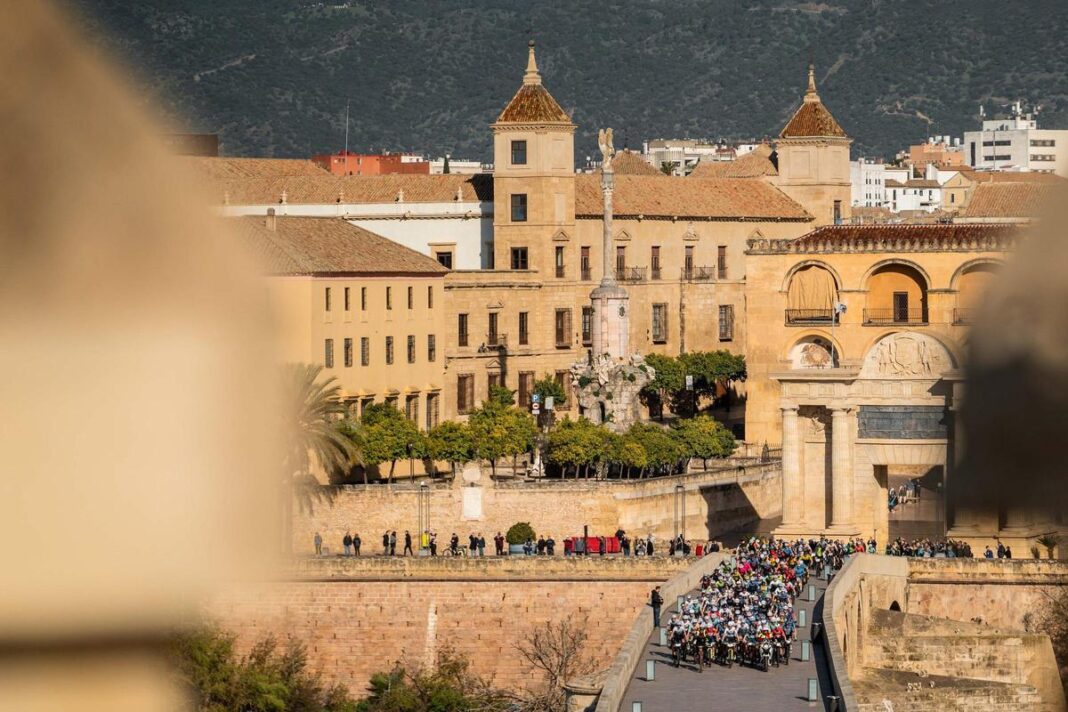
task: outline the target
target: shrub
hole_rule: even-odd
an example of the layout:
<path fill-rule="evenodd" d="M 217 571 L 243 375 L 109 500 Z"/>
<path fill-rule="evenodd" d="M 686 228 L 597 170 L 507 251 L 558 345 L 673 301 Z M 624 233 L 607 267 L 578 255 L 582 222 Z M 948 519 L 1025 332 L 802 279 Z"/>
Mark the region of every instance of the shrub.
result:
<path fill-rule="evenodd" d="M 518 522 L 508 529 L 506 536 L 506 541 L 511 545 L 519 545 L 536 538 L 535 532 L 529 523 L 525 522 Z"/>

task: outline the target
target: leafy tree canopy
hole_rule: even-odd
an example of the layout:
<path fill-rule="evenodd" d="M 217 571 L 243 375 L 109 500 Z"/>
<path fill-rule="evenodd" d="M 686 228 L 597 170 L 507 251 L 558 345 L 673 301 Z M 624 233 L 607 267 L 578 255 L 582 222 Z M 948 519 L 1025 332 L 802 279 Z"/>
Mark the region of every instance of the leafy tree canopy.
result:
<path fill-rule="evenodd" d="M 545 374 L 544 377 L 536 381 L 534 385 L 534 392 L 540 396 L 542 404 L 546 403 L 549 397 L 554 398 L 554 407 L 557 407 L 566 405 L 566 392 L 563 386 L 550 374 Z M 519 404 L 525 407 L 527 404 Z"/>
<path fill-rule="evenodd" d="M 681 420 L 676 422 L 673 429 L 676 436 L 685 445 L 687 457 L 695 457 L 705 460 L 712 458 L 721 458 L 729 456 L 734 450 L 736 446 L 735 439 L 729 430 L 713 418 L 705 414 L 694 418 Z"/>

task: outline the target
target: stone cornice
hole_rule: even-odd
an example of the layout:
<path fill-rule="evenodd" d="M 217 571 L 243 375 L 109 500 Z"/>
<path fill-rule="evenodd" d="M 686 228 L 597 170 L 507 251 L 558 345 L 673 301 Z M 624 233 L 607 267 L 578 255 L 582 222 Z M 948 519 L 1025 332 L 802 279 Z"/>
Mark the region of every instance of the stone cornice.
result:
<path fill-rule="evenodd" d="M 920 252 L 1006 252 L 1014 246 L 1015 239 L 1005 234 L 992 236 L 956 238 L 947 239 L 926 237 L 892 236 L 879 236 L 859 238 L 839 237 L 824 240 L 758 239 L 747 239 L 747 255 L 800 254 L 885 253 Z"/>

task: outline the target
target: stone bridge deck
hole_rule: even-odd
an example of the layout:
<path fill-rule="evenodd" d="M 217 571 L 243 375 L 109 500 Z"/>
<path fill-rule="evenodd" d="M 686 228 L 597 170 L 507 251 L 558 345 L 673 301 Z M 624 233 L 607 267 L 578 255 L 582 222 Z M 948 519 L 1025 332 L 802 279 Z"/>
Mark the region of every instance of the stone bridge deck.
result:
<path fill-rule="evenodd" d="M 801 662 L 801 640 L 810 640 L 812 620 L 817 620 L 827 582 L 814 577 L 809 580 L 817 589 L 816 601 L 796 600 L 795 608 L 805 611 L 806 625 L 798 628 L 789 666 L 771 667 L 767 673 L 753 668 L 737 665 L 729 669 L 716 664 L 700 673 L 692 665 L 684 664 L 678 668 L 672 667 L 670 649 L 659 645 L 659 633 L 655 629 L 648 642 L 642 660 L 625 693 L 620 712 L 631 712 L 634 702 L 641 701 L 641 712 L 705 712 L 819 710 L 824 709 L 824 699 L 832 693 L 822 645 L 813 644 L 809 661 Z M 808 681 L 811 677 L 817 680 L 820 702 L 807 702 Z M 657 662 L 653 681 L 647 681 L 645 661 L 651 659 Z M 665 622 L 675 608 L 666 608 L 662 617 Z M 801 598 L 808 598 L 806 590 Z"/>

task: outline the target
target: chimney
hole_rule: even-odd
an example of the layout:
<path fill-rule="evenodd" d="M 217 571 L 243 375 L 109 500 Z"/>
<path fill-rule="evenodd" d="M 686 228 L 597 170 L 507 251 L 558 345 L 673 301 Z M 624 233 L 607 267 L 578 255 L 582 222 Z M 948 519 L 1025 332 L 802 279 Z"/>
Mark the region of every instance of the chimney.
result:
<path fill-rule="evenodd" d="M 276 231 L 277 223 L 276 212 L 274 208 L 268 208 L 267 213 L 265 224 L 266 228 L 270 231 L 274 232 Z"/>

